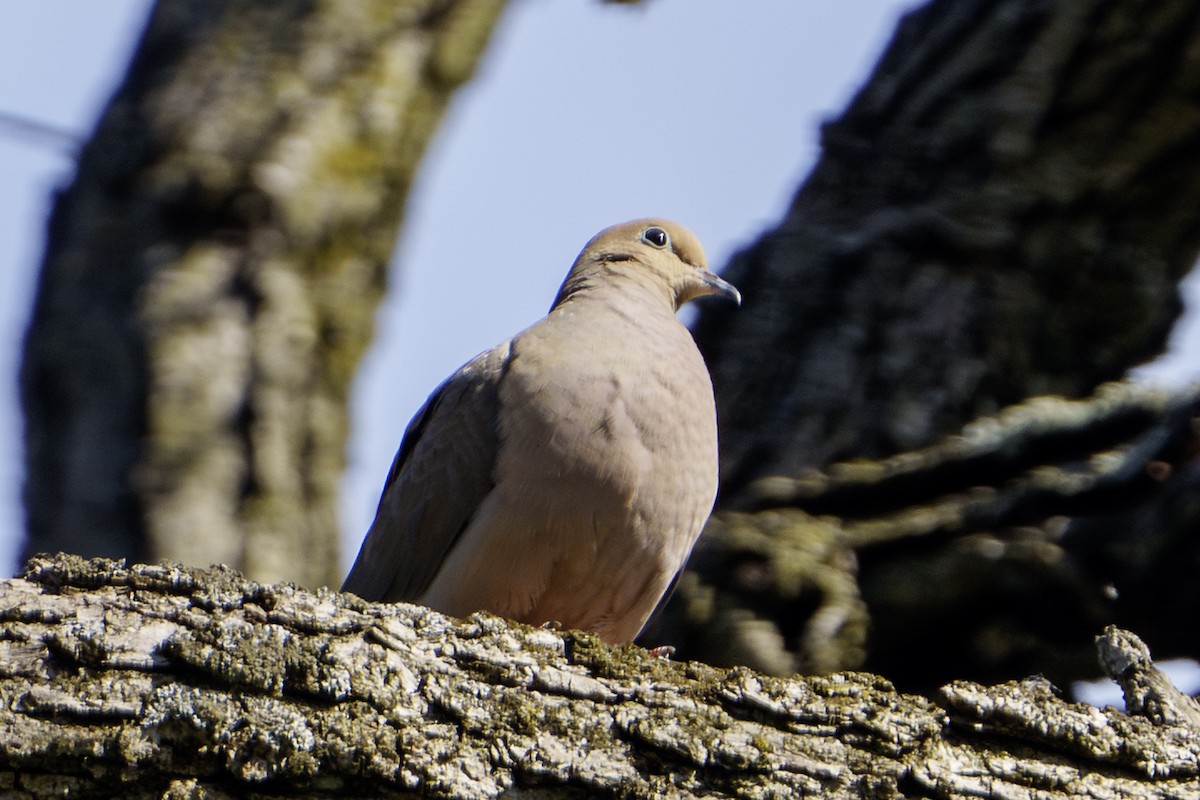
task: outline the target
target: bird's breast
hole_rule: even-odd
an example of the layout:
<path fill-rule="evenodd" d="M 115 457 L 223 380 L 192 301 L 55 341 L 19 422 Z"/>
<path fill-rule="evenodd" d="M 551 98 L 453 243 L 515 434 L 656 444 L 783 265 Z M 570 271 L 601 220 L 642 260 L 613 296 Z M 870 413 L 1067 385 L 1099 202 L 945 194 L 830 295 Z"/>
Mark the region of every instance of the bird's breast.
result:
<path fill-rule="evenodd" d="M 673 316 L 660 320 L 623 320 L 613 331 L 589 332 L 586 320 L 564 315 L 561 319 L 550 318 L 514 343 L 513 357 L 502 385 L 502 403 L 514 412 L 506 416 L 501 432 L 501 459 L 522 459 L 519 470 L 500 469 L 500 474 L 521 475 L 534 482 L 554 482 L 558 493 L 564 483 L 577 485 L 580 492 L 622 497 L 626 505 L 636 505 L 639 495 L 667 496 L 675 500 L 716 490 L 716 426 L 709 375 L 689 333 Z"/>

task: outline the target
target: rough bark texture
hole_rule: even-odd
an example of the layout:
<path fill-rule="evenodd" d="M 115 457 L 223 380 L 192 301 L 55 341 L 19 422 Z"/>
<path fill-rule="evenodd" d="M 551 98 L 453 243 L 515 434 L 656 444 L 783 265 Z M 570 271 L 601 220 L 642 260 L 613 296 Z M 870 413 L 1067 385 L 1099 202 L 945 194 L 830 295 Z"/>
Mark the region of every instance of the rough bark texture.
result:
<path fill-rule="evenodd" d="M 1119 621 L 1144 634 L 1160 657 L 1200 656 L 1200 640 L 1177 620 L 1195 613 L 1200 483 L 1195 395 L 1159 399 L 1107 388 L 1081 406 L 1036 396 L 1083 398 L 1159 351 L 1180 309 L 1177 282 L 1193 264 L 1200 238 L 1200 69 L 1200 7 L 1190 1 L 935 0 L 905 17 L 875 72 L 841 117 L 824 126 L 822 158 L 781 221 L 724 271 L 744 292 L 742 309 L 703 308 L 695 332 L 713 372 L 722 432 L 722 511 L 701 541 L 672 610 L 645 642 L 679 644 L 681 655 L 778 672 L 867 668 L 907 688 L 926 691 L 953 677 L 993 681 L 1039 671 L 1065 682 L 1092 671 L 1088 642 L 1098 626 Z M 998 435 L 986 452 L 972 453 L 990 428 Z"/>
<path fill-rule="evenodd" d="M 1200 615 L 1200 598 L 1194 578 L 1200 508 L 1200 390 L 1175 394 L 1114 382 L 1086 402 L 1041 397 L 973 423 L 961 434 L 932 447 L 880 460 L 842 463 L 825 470 L 759 480 L 743 492 L 739 508 L 716 514 L 665 615 L 642 640 L 676 644 L 680 656 L 718 665 L 743 664 L 778 675 L 868 667 L 910 690 L 929 691 L 958 676 L 994 682 L 1037 672 L 1063 684 L 1096 674 L 1091 638 L 1097 629 L 1114 622 L 1137 629 L 1164 656 L 1198 656 L 1194 630 L 1178 621 Z"/>
<path fill-rule="evenodd" d="M 501 0 L 275 3 L 258 0 L 161 0 L 156 6 L 123 83 L 80 156 L 75 180 L 56 200 L 21 375 L 26 424 L 30 549 L 227 563 L 265 580 L 292 579 L 311 586 L 339 581 L 335 497 L 344 462 L 348 386 L 369 337 L 409 182 L 451 92 L 470 75 L 502 4 Z"/>
<path fill-rule="evenodd" d="M 898 693 L 880 677 L 851 673 L 791 680 L 667 661 L 634 647 L 610 649 L 589 635 L 513 626 L 483 614 L 459 623 L 417 606 L 368 604 L 351 597 L 248 582 L 230 571 L 137 565 L 64 556 L 32 560 L 22 578 L 0 583 L 0 786 L 8 797 L 428 797 L 433 798 L 554 797 L 917 797 L 966 798 L 1179 797 L 1200 795 L 1200 734 L 1194 705 L 1164 682 L 1136 637 L 1113 628 L 1101 640 L 1105 663 L 1138 704 L 1136 716 L 1064 702 L 1043 679 L 991 687 L 956 681 L 932 700 Z"/>

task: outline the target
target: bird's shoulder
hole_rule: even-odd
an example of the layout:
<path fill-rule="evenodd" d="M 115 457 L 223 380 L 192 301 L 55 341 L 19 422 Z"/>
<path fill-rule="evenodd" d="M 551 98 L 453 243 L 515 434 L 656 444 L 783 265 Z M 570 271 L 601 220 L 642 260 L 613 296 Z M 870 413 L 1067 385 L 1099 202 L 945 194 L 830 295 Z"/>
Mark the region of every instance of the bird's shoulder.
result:
<path fill-rule="evenodd" d="M 407 427 L 385 482 L 385 492 L 411 466 L 424 473 L 426 458 L 440 464 L 447 457 L 457 460 L 468 458 L 482 461 L 493 439 L 499 407 L 498 388 L 511 358 L 512 340 L 508 340 L 479 354 L 457 370 L 433 391 Z"/>

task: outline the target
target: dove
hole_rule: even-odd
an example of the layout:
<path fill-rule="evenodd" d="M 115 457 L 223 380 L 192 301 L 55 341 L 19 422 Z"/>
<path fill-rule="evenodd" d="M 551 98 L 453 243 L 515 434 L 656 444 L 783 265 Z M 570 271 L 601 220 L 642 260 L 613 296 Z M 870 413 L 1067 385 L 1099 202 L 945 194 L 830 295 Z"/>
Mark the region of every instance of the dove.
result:
<path fill-rule="evenodd" d="M 642 219 L 606 228 L 589 241 L 573 263 L 546 317 L 465 364 L 432 393 L 407 427 L 385 483 L 374 520 L 342 588 L 368 600 L 414 602 L 459 618 L 482 610 L 534 625 L 550 624 L 593 632 L 608 643 L 628 643 L 639 633 L 683 567 L 713 507 L 718 483 L 717 423 L 710 375 L 691 335 L 675 314 L 686 302 L 710 294 L 742 302 L 738 289 L 709 271 L 702 245 L 690 230 L 663 219 Z"/>

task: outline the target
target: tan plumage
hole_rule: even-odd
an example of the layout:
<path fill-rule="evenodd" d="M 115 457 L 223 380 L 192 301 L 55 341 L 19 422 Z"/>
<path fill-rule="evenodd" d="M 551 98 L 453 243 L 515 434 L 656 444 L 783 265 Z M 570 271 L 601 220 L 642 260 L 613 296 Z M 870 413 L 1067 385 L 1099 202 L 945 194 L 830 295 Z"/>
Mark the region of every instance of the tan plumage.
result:
<path fill-rule="evenodd" d="M 442 384 L 410 423 L 390 471 L 374 521 L 342 589 L 371 600 L 415 601 L 459 617 L 482 609 L 536 625 L 549 621 L 593 631 L 610 642 L 627 642 L 637 635 L 684 563 L 711 509 L 717 486 L 717 434 L 711 379 L 690 334 L 674 315 L 682 303 L 713 293 L 741 301 L 736 289 L 709 272 L 701 245 L 691 232 L 675 223 L 647 218 L 608 228 L 592 239 L 577 258 L 546 317 L 509 340 L 477 356 Z"/>

